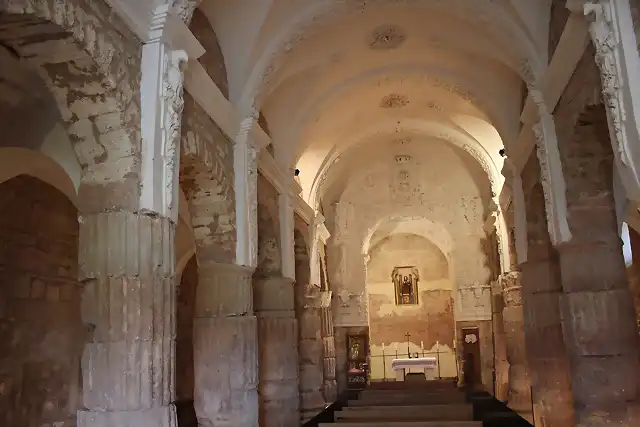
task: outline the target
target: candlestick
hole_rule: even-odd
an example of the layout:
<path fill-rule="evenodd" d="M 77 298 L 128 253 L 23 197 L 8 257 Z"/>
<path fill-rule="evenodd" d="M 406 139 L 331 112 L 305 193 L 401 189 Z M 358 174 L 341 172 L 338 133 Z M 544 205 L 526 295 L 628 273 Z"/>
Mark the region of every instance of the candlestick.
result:
<path fill-rule="evenodd" d="M 422 340 L 421 342 L 421 350 L 425 351 L 424 350 L 424 345 Z"/>

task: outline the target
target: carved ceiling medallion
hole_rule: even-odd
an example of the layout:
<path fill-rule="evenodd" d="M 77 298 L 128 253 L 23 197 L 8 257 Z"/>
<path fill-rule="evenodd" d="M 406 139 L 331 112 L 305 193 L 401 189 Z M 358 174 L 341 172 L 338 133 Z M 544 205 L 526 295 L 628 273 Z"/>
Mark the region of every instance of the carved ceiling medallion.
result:
<path fill-rule="evenodd" d="M 387 50 L 394 49 L 401 45 L 406 39 L 406 33 L 400 27 L 393 25 L 383 25 L 374 29 L 368 38 L 367 43 L 370 49 L 375 50 Z"/>
<path fill-rule="evenodd" d="M 391 94 L 386 96 L 381 100 L 380 105 L 381 108 L 400 108 L 404 107 L 410 103 L 407 96 L 399 94 Z"/>

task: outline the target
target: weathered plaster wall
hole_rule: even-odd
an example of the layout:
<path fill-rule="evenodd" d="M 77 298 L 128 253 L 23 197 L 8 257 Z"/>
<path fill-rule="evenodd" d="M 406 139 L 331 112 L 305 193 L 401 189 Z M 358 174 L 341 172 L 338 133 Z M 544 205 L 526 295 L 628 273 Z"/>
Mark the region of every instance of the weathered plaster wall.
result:
<path fill-rule="evenodd" d="M 407 357 L 407 343 L 410 347 L 410 352 L 439 358 L 441 377 L 456 377 L 455 359 L 453 354 L 455 330 L 453 303 L 453 284 L 449 276 L 449 268 L 447 259 L 438 247 L 424 237 L 408 234 L 397 234 L 386 238 L 369 251 L 370 259 L 367 265 L 367 289 L 369 305 L 369 326 L 371 365 L 372 378 L 395 378 L 390 366 L 397 353 L 401 357 Z M 414 266 L 419 270 L 418 295 L 418 305 L 395 305 L 395 288 L 391 278 L 393 267 Z M 409 341 L 404 334 L 410 334 Z"/>
<path fill-rule="evenodd" d="M 82 286 L 78 281 L 78 226 L 76 209 L 64 195 L 52 187 L 34 178 L 22 175 L 0 184 L 0 234 L 2 241 L 0 248 L 0 426 L 31 426 L 54 425 L 62 427 L 75 426 L 76 411 L 80 406 L 81 387 L 80 360 L 84 344 L 90 332 L 82 325 L 80 315 L 80 298 Z"/>
<path fill-rule="evenodd" d="M 357 159 L 346 157 L 342 162 L 353 161 L 352 173 L 342 188 L 329 188 L 327 204 L 334 210 L 327 214 L 331 235 L 328 250 L 329 277 L 335 297 L 333 306 L 336 326 L 345 325 L 364 326 L 368 324 L 365 290 L 365 273 L 362 246 L 366 235 L 371 233 L 379 222 L 390 217 L 422 217 L 443 227 L 453 240 L 450 256 L 455 293 L 456 315 L 457 320 L 491 319 L 490 291 L 487 286 L 491 272 L 487 267 L 483 244 L 485 233 L 483 226 L 488 210 L 489 186 L 479 166 L 463 151 L 439 141 L 427 140 L 420 144 L 407 144 L 395 141 L 357 154 Z"/>

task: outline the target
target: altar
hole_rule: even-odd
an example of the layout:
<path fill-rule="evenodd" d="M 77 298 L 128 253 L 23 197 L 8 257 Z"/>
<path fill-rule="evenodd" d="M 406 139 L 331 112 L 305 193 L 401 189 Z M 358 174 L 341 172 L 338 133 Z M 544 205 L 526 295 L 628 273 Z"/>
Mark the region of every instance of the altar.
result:
<path fill-rule="evenodd" d="M 438 362 L 436 357 L 419 357 L 417 358 L 397 358 L 392 360 L 392 368 L 396 375 L 396 381 L 404 381 L 407 374 L 412 373 L 424 373 L 426 381 L 436 379 L 437 375 Z"/>

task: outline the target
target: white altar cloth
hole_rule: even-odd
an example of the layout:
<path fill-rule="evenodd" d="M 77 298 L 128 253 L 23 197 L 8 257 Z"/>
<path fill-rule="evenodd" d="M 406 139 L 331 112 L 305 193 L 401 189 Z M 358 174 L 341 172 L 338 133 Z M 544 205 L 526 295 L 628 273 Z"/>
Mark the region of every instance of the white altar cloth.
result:
<path fill-rule="evenodd" d="M 394 371 L 413 368 L 416 369 L 437 369 L 437 361 L 436 357 L 422 357 L 420 358 L 413 358 L 393 359 L 391 364 Z"/>

